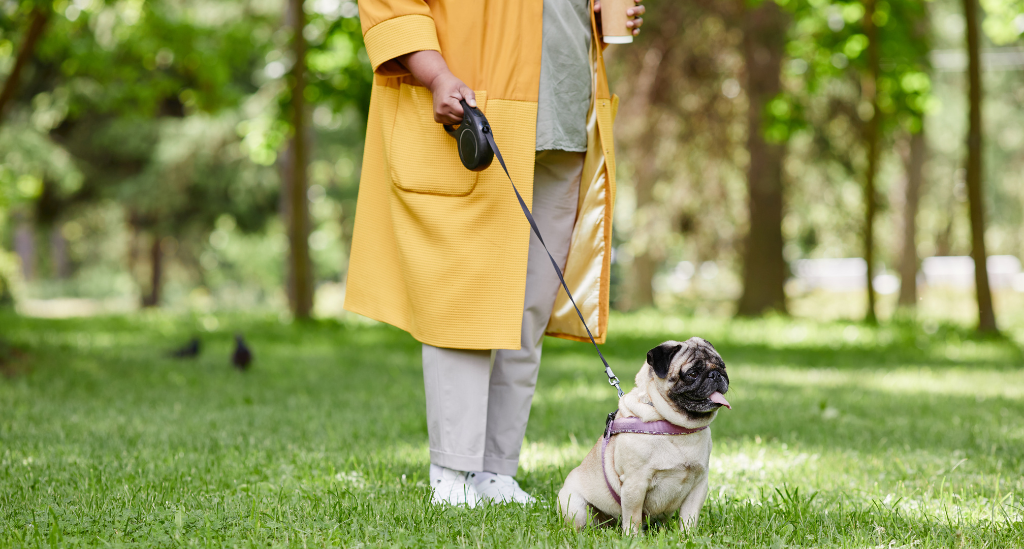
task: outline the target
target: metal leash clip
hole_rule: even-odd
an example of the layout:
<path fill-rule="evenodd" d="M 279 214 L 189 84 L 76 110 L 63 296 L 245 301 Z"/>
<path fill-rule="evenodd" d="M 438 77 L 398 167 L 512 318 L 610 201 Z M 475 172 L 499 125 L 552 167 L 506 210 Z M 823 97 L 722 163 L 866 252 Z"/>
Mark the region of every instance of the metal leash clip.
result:
<path fill-rule="evenodd" d="M 608 377 L 609 384 L 615 388 L 620 399 L 624 394 L 620 386 L 620 382 L 616 375 L 611 371 L 610 367 L 606 367 L 606 371 L 605 372 Z"/>

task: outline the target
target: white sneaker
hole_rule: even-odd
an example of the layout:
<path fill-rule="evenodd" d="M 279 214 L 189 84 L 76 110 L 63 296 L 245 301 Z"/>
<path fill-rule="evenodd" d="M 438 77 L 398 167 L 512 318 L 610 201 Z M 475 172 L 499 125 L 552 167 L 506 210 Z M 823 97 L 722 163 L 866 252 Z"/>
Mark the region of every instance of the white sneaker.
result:
<path fill-rule="evenodd" d="M 477 496 L 482 500 L 486 500 L 496 503 L 516 503 L 525 505 L 533 503 L 537 500 L 522 489 L 513 477 L 489 472 L 469 472 L 468 477 L 469 482 L 474 486 Z"/>
<path fill-rule="evenodd" d="M 466 481 L 467 473 L 432 464 L 431 463 L 429 471 L 430 484 L 432 489 L 432 500 L 433 504 L 465 505 L 471 508 L 475 506 L 478 500 L 477 494 L 473 486 Z"/>

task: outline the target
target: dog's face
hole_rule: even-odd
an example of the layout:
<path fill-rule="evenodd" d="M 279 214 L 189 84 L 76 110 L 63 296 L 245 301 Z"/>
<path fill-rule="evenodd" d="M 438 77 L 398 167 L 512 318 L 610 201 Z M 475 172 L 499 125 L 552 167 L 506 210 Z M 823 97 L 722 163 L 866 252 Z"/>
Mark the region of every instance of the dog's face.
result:
<path fill-rule="evenodd" d="M 657 378 L 656 383 L 662 396 L 679 411 L 694 419 L 707 418 L 723 405 L 730 407 L 723 395 L 729 390 L 729 380 L 724 362 L 712 345 L 704 339 L 693 337 L 684 342 L 668 341 L 650 350 L 647 355 L 647 363 Z"/>

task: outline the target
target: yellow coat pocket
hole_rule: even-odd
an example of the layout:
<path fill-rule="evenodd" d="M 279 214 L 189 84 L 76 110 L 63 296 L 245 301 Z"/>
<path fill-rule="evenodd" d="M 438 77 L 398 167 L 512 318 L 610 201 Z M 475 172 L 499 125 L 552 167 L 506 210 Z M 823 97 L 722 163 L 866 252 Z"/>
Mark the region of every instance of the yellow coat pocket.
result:
<path fill-rule="evenodd" d="M 456 140 L 446 133 L 442 125 L 434 121 L 432 95 L 425 87 L 402 84 L 400 88 L 396 115 L 390 141 L 386 153 L 392 180 L 397 188 L 410 192 L 446 196 L 466 196 L 471 194 L 476 185 L 479 173 L 470 171 L 463 166 L 459 158 Z M 478 108 L 486 113 L 486 92 L 475 91 Z"/>

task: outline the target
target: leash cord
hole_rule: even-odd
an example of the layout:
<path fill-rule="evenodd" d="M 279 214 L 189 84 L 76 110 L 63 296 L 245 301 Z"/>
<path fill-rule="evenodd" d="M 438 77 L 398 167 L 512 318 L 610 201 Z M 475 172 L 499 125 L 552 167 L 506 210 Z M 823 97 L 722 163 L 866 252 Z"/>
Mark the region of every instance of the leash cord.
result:
<path fill-rule="evenodd" d="M 534 233 L 537 237 L 548 256 L 560 280 L 562 286 L 571 302 L 604 366 L 605 373 L 608 378 L 609 384 L 615 388 L 620 399 L 624 394 L 620 386 L 620 382 L 600 350 L 591 332 L 566 283 L 562 272 L 545 243 L 533 216 L 513 181 L 493 137 L 489 124 L 484 122 L 483 131 L 490 146 L 507 176 L 512 186 L 521 207 Z"/>

